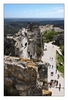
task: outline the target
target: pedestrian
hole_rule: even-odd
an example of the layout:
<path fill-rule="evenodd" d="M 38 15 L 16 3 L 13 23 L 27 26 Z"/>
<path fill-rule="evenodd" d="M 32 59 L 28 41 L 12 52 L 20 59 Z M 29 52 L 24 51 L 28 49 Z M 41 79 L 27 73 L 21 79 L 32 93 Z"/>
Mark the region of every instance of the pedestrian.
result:
<path fill-rule="evenodd" d="M 58 85 L 58 81 L 56 81 L 56 88 Z"/>
<path fill-rule="evenodd" d="M 59 92 L 61 88 L 61 84 L 59 82 Z"/>
<path fill-rule="evenodd" d="M 53 66 L 52 64 L 52 68 L 53 70 Z"/>
<path fill-rule="evenodd" d="M 51 76 L 53 76 L 53 74 L 55 73 L 51 72 Z"/>
<path fill-rule="evenodd" d="M 50 89 L 52 87 L 52 83 L 53 81 L 51 79 L 50 84 Z"/>
<path fill-rule="evenodd" d="M 56 81 L 57 83 L 56 79 L 54 82 L 54 83 L 56 87 Z"/>
<path fill-rule="evenodd" d="M 50 89 L 52 85 L 52 82 L 50 82 Z"/>
<path fill-rule="evenodd" d="M 58 80 L 60 76 L 59 77 L 59 73 L 57 76 Z"/>
<path fill-rule="evenodd" d="M 57 68 L 55 72 L 57 73 Z"/>
<path fill-rule="evenodd" d="M 52 56 L 52 60 L 53 62 L 53 58 Z"/>
<path fill-rule="evenodd" d="M 55 87 L 55 81 L 53 79 L 52 86 Z"/>

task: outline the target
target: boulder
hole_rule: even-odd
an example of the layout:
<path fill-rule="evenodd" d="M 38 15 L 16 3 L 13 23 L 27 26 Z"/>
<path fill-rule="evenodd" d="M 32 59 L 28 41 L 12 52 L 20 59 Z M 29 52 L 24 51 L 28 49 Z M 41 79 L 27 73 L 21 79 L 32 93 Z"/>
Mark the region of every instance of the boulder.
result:
<path fill-rule="evenodd" d="M 29 61 L 27 64 L 27 61 L 23 60 L 22 59 L 18 61 L 18 58 L 14 57 L 10 57 L 8 56 L 6 57 L 5 55 L 4 66 L 4 95 L 7 96 L 27 96 L 25 95 L 30 96 L 28 95 L 33 96 L 38 96 L 42 95 L 42 88 L 38 88 L 36 85 L 37 81 L 36 83 L 37 77 L 37 71 L 36 67 L 34 63 L 31 62 L 33 61 Z M 20 62 L 22 62 L 23 63 L 21 67 Z M 31 65 L 32 63 L 33 67 L 31 67 Z M 16 63 L 13 62 L 17 61 L 16 62 Z"/>

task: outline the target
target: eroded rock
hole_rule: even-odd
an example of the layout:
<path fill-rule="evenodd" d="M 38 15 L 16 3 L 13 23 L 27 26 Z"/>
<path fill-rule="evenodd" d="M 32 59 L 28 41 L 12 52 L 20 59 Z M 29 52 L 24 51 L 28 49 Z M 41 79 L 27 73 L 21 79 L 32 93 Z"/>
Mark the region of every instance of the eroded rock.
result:
<path fill-rule="evenodd" d="M 39 83 L 42 83 L 41 87 L 37 86 L 37 73 L 38 73 L 37 71 L 38 69 L 35 63 L 28 59 L 22 59 L 14 57 L 5 56 L 4 59 L 5 59 L 4 62 L 4 95 L 7 96 L 27 96 L 25 95 L 30 96 L 41 96 L 42 94 L 42 87 L 43 83 L 41 82 Z M 23 63 L 21 67 L 20 63 Z M 14 63 L 15 61 L 16 63 L 16 64 Z"/>

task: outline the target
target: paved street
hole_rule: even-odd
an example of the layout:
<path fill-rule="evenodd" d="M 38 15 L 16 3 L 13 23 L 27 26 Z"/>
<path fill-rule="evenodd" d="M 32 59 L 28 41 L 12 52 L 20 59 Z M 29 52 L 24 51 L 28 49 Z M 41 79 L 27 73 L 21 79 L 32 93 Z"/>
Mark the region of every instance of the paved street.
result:
<path fill-rule="evenodd" d="M 58 81 L 58 85 L 56 89 L 56 87 L 52 87 L 50 88 L 49 86 L 49 91 L 52 91 L 52 96 L 64 96 L 64 79 L 65 78 L 61 77 L 61 73 L 57 71 L 57 74 L 56 71 L 56 51 L 57 49 L 60 54 L 61 54 L 61 53 L 58 47 L 54 45 L 53 45 L 50 43 L 45 43 L 44 48 L 44 49 L 48 48 L 46 49 L 48 50 L 44 51 L 44 54 L 42 58 L 42 61 L 50 63 L 51 66 L 49 67 L 48 68 L 48 83 L 52 80 L 57 80 Z M 61 88 L 59 92 L 59 82 L 61 84 Z M 57 75 L 59 74 L 60 75 L 59 79 L 57 79 Z M 51 71 L 52 72 L 54 73 L 52 77 L 51 75 Z M 52 65 L 53 65 L 53 69 L 52 70 Z"/>

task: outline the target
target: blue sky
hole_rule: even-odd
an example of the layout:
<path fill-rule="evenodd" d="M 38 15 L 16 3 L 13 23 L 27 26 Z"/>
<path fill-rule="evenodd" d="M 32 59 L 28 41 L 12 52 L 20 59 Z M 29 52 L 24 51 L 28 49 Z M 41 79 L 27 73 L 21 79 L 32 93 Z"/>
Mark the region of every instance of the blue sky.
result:
<path fill-rule="evenodd" d="M 4 4 L 4 18 L 64 18 L 64 5 L 62 4 Z"/>

